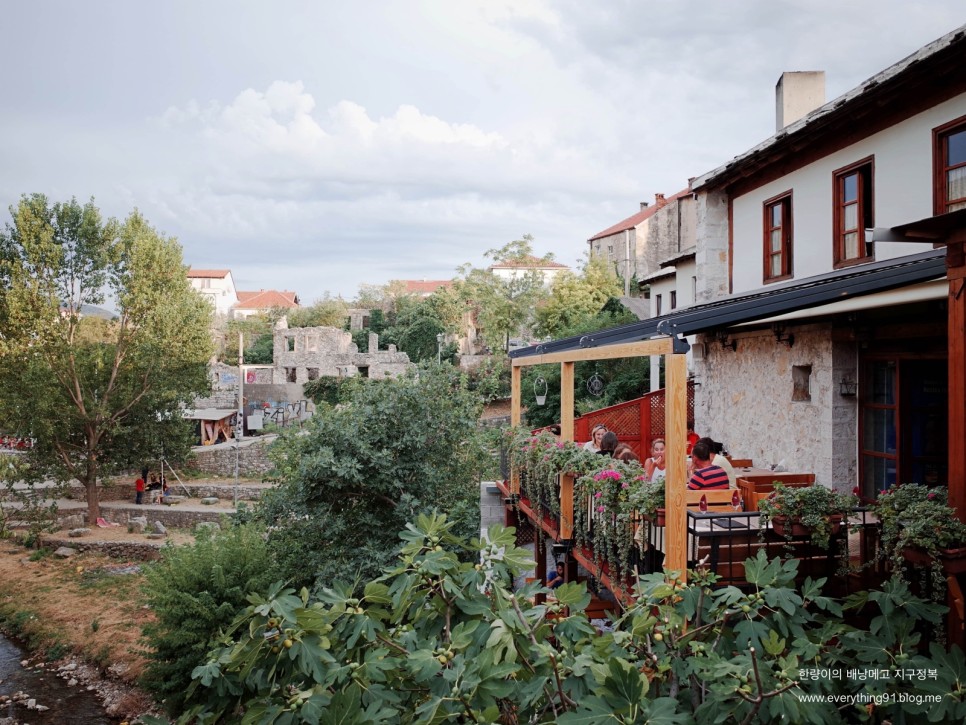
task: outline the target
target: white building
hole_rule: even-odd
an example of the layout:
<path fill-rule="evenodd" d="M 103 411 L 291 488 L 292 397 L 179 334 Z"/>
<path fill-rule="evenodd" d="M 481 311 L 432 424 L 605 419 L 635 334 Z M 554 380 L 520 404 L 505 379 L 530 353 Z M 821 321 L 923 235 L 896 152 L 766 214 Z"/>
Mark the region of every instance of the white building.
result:
<path fill-rule="evenodd" d="M 232 308 L 238 300 L 236 291 L 230 270 L 208 270 L 190 268 L 187 273 L 191 286 L 211 302 L 217 315 L 228 316 Z"/>

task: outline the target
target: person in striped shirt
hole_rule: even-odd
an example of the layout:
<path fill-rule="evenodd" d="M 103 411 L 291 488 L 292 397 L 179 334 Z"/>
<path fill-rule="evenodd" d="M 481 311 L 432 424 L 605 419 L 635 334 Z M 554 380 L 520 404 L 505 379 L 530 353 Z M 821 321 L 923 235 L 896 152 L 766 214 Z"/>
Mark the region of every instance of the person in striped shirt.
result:
<path fill-rule="evenodd" d="M 727 473 L 723 468 L 712 463 L 714 455 L 710 445 L 704 440 L 699 440 L 692 449 L 691 456 L 694 470 L 687 484 L 689 489 L 697 490 L 729 489 L 729 479 Z"/>

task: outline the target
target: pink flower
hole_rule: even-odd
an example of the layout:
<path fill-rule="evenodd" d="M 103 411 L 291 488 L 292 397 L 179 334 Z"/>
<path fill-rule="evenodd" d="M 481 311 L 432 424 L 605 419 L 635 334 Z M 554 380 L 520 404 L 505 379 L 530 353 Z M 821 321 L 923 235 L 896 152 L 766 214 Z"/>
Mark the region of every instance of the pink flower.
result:
<path fill-rule="evenodd" d="M 621 485 L 622 490 L 623 489 L 625 489 L 629 488 L 629 484 L 627 482 L 623 482 Z"/>
<path fill-rule="evenodd" d="M 597 508 L 598 513 L 603 513 L 605 510 L 605 506 L 603 505 L 599 505 Z"/>
<path fill-rule="evenodd" d="M 932 500 L 936 498 L 936 494 L 933 492 L 931 492 L 927 494 L 927 500 Z"/>
<path fill-rule="evenodd" d="M 603 492 L 599 491 L 595 493 L 595 498 L 599 499 L 600 498 L 603 496 Z"/>

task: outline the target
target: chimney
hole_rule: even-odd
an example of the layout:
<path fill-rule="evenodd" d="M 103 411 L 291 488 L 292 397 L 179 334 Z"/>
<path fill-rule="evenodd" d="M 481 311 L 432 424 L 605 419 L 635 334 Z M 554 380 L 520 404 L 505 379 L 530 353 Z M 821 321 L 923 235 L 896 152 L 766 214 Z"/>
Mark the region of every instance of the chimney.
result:
<path fill-rule="evenodd" d="M 662 193 L 655 193 L 655 202 L 656 206 L 661 207 L 666 205 L 665 195 Z"/>
<path fill-rule="evenodd" d="M 643 202 L 640 202 L 640 210 L 642 211 L 647 208 L 648 208 L 649 204 L 649 203 L 645 201 L 641 201 Z"/>
<path fill-rule="evenodd" d="M 784 72 L 776 85 L 776 133 L 784 128 L 805 116 L 825 103 L 825 71 L 801 71 L 799 72 Z"/>

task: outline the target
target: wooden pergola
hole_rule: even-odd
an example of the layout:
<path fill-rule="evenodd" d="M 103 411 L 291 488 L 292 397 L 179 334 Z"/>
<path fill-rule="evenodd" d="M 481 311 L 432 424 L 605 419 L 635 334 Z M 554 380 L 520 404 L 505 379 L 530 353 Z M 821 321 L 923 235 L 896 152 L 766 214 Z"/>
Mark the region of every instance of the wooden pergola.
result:
<path fill-rule="evenodd" d="M 574 441 L 574 364 L 578 362 L 660 355 L 664 357 L 666 390 L 665 407 L 666 423 L 665 427 L 667 459 L 666 492 L 665 567 L 678 573 L 681 580 L 686 582 L 687 570 L 686 474 L 687 470 L 687 388 L 686 343 L 671 337 L 661 337 L 640 341 L 511 358 L 511 426 L 521 425 L 521 375 L 523 367 L 546 364 L 559 364 L 561 369 L 560 419 L 561 440 Z M 562 475 L 560 492 L 560 538 L 566 540 L 573 539 L 574 513 L 574 481 L 572 476 Z M 510 489 L 512 494 L 520 494 L 519 472 L 515 470 L 511 472 Z"/>

